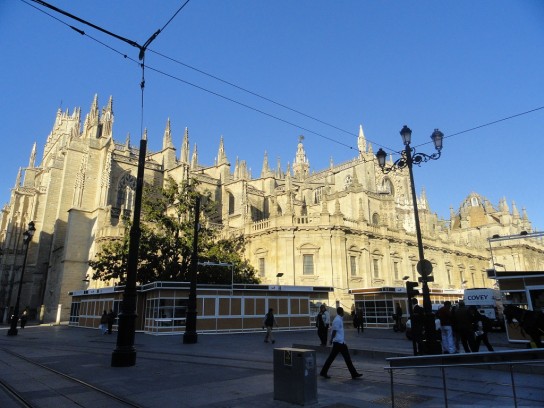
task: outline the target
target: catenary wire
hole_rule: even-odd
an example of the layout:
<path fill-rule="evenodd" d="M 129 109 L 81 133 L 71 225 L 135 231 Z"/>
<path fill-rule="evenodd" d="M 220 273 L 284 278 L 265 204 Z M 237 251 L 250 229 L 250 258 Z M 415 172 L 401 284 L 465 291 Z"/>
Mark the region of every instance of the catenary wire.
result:
<path fill-rule="evenodd" d="M 321 134 L 305 127 L 281 118 L 278 116 L 270 114 L 266 112 L 223 95 L 169 74 L 155 68 L 146 65 L 149 69 L 186 84 L 244 107 L 300 129 L 325 139 L 343 146 L 349 149 L 358 151 L 358 149 L 352 146 L 327 136 Z M 35 7 L 24 0 L 19 0 L 24 3 L 33 7 L 79 33 L 90 38 L 127 59 L 137 63 L 139 62 L 129 57 L 125 54 L 91 36 L 83 31 L 59 19 L 40 9 Z M 143 59 L 143 55 L 142 51 L 146 50 L 147 45 L 159 34 L 161 30 L 159 30 L 142 46 L 141 46 L 134 42 L 135 46 L 141 50 L 140 55 L 140 59 Z M 40 0 L 31 0 L 40 4 L 44 2 Z M 379 146 L 391 150 L 391 149 L 376 143 Z M 103 32 L 108 33 L 107 30 L 99 29 Z M 86 23 L 93 27 L 96 27 L 90 23 Z M 69 13 L 62 13 L 71 16 Z M 113 35 L 117 38 L 119 36 Z"/>
<path fill-rule="evenodd" d="M 358 150 L 358 149 L 332 138 L 313 131 L 297 124 L 248 105 L 195 84 L 189 82 L 155 68 L 146 66 L 151 70 L 163 75 L 201 90 L 277 120 L 298 128 L 335 143 L 339 144 L 352 150 Z M 268 98 L 200 70 L 182 62 L 149 49 L 149 51 L 208 76 L 251 94 L 260 98 L 331 127 L 354 136 L 351 132 L 342 129 L 279 103 Z M 518 117 L 544 109 L 544 105 L 530 110 L 512 115 L 445 136 L 443 138 L 449 138 Z M 117 35 L 69 14 L 40 0 L 29 0 L 53 9 L 63 14 L 73 18 L 98 30 L 111 35 L 142 50 L 143 47 L 133 41 Z M 24 0 L 19 0 L 24 3 L 42 12 L 79 33 L 88 37 L 111 50 L 136 63 L 138 62 L 112 47 L 100 41 L 81 30 L 30 4 Z M 369 141 L 395 154 L 402 154 L 402 151 L 398 151 L 368 140 Z M 187 0 L 173 16 L 163 27 L 162 30 L 168 25 L 188 2 Z M 162 31 L 158 30 L 147 42 L 145 47 Z M 429 144 L 432 142 L 426 142 L 414 146 L 414 148 Z"/>
<path fill-rule="evenodd" d="M 255 92 L 231 82 L 209 73 L 171 57 L 154 50 L 150 49 L 148 51 L 192 70 L 240 90 L 261 99 L 308 118 L 352 136 L 358 137 L 358 135 L 329 123 L 310 115 L 281 103 Z M 369 142 L 376 143 L 370 140 L 369 140 Z"/>

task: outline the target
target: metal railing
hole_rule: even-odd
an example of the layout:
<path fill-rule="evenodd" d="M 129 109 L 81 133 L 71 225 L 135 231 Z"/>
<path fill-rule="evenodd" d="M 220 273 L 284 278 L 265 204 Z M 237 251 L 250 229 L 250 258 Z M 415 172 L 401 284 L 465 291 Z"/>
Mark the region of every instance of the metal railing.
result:
<path fill-rule="evenodd" d="M 444 399 L 444 407 L 448 407 L 447 385 L 445 372 L 446 368 L 461 367 L 469 367 L 476 368 L 481 367 L 505 365 L 509 367 L 514 407 L 518 406 L 513 366 L 525 365 L 544 364 L 544 349 L 531 349 L 525 350 L 469 353 L 422 356 L 400 357 L 387 358 L 386 360 L 390 366 L 383 368 L 389 371 L 391 384 L 391 406 L 395 408 L 394 387 L 394 371 L 406 369 L 424 369 L 441 368 Z"/>

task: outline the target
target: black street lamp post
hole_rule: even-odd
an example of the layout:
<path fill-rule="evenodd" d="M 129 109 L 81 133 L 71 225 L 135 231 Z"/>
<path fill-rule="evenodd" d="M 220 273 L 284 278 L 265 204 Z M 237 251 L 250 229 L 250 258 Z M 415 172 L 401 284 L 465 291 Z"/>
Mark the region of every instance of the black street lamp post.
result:
<path fill-rule="evenodd" d="M 432 266 L 431 262 L 425 259 L 418 210 L 413 171 L 413 164 L 419 165 L 430 160 L 437 160 L 441 155 L 443 138 L 444 134 L 437 129 L 432 133 L 431 138 L 437 151 L 430 155 L 423 153 L 416 153 L 415 148 L 410 147 L 412 131 L 405 125 L 400 131 L 405 147 L 402 153 L 402 157 L 395 161 L 391 167 L 385 167 L 386 163 L 386 152 L 380 148 L 376 155 L 379 165 L 384 173 L 388 173 L 393 170 L 400 169 L 408 167 L 409 173 L 417 241 L 419 256 L 419 260 L 417 266 L 418 273 L 422 276 L 418 279 L 422 284 L 423 308 L 425 312 L 425 341 L 427 354 L 439 354 L 440 350 L 436 351 L 436 343 L 434 339 L 435 326 L 434 319 L 432 315 L 432 306 L 428 283 L 434 281 L 434 277 L 430 276 L 432 272 Z"/>
<path fill-rule="evenodd" d="M 147 145 L 147 141 L 144 136 L 140 141 L 139 161 L 137 171 L 136 189 L 134 201 L 134 205 L 133 222 L 130 230 L 129 243 L 129 249 L 127 267 L 127 275 L 118 323 L 118 333 L 116 347 L 112 354 L 111 367 L 128 367 L 136 365 L 136 351 L 134 347 L 136 311 L 136 302 L 137 294 L 136 287 L 138 263 L 139 242 L 141 234 L 140 223 L 141 208 L 144 179 L 145 161 Z"/>
<path fill-rule="evenodd" d="M 183 337 L 183 344 L 193 344 L 197 343 L 198 336 L 196 331 L 197 315 L 197 302 L 196 289 L 197 281 L 198 259 L 198 237 L 199 227 L 200 197 L 197 195 L 195 202 L 195 216 L 194 227 L 193 250 L 191 257 L 190 270 L 190 288 L 188 302 L 188 307 L 186 317 L 186 330 Z"/>
<path fill-rule="evenodd" d="M 23 234 L 24 255 L 22 267 L 21 274 L 18 287 L 18 292 L 15 307 L 13 313 L 11 317 L 10 328 L 7 333 L 8 336 L 14 336 L 18 335 L 17 324 L 19 316 L 20 301 L 23 281 L 27 258 L 28 252 L 29 244 L 35 232 L 35 225 L 33 221 L 29 221 L 28 228 Z"/>

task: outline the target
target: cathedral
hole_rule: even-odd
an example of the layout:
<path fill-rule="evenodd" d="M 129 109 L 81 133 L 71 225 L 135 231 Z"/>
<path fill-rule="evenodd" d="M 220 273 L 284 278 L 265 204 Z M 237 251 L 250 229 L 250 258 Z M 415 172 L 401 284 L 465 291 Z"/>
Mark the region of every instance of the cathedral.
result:
<path fill-rule="evenodd" d="M 198 156 L 196 144 L 190 149 L 189 131 L 185 129 L 178 155 L 168 119 L 162 138 L 162 151 L 148 152 L 145 163 L 144 183 L 159 186 L 170 176 L 178 182 L 188 178 L 198 178 L 202 190 L 208 190 L 221 209 L 212 222 L 224 237 L 242 233 L 246 238 L 245 256 L 256 269 L 263 284 L 292 286 L 331 287 L 328 304 L 349 307 L 354 303 L 352 291 L 363 289 L 403 288 L 405 279 L 417 281 L 418 251 L 408 169 L 386 174 L 382 172 L 361 127 L 358 136 L 358 156 L 338 165 L 331 161 L 328 168 L 311 172 L 303 137 L 299 135 L 293 162 L 282 167 L 280 161 L 272 167 L 265 151 L 261 171 L 257 178 L 252 177 L 244 160 L 229 161 L 225 141 L 221 136 L 214 164 L 204 164 Z M 68 319 L 71 300 L 68 292 L 102 287 L 114 284 L 92 280 L 88 261 L 96 256 L 102 242 L 116 238 L 124 232 L 123 218 L 133 211 L 139 150 L 132 145 L 129 137 L 123 142 L 114 139 L 112 97 L 101 110 L 96 95 L 82 123 L 81 109 L 57 112 L 52 131 L 45 142 L 41 159 L 37 161 L 37 145 L 32 147 L 28 165 L 20 169 L 11 192 L 10 201 L 3 207 L 0 222 L 0 305 L 5 319 L 14 304 L 25 261 L 20 309 L 27 308 L 42 322 Z M 426 259 L 432 263 L 434 280 L 430 285 L 433 292 L 459 291 L 468 287 L 493 287 L 494 281 L 488 279 L 487 269 L 494 268 L 488 239 L 495 235 L 507 235 L 533 231 L 527 214 L 503 199 L 495 206 L 477 193 L 471 192 L 457 209 L 450 208 L 450 219 L 441 219 L 432 211 L 424 191 L 417 199 Z M 543 270 L 544 245 L 540 242 L 494 249 L 495 257 L 509 270 Z M 37 230 L 26 247 L 23 243 L 23 234 L 31 220 Z"/>

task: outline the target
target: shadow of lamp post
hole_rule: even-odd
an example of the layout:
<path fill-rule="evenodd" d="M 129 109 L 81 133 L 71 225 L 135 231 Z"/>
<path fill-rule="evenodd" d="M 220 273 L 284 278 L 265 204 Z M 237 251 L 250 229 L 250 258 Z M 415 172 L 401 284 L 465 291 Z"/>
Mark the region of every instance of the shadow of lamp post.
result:
<path fill-rule="evenodd" d="M 35 232 L 35 225 L 33 221 L 29 221 L 28 228 L 23 234 L 24 255 L 22 267 L 21 274 L 18 286 L 18 291 L 15 306 L 13 313 L 11 317 L 10 328 L 7 333 L 7 335 L 12 336 L 18 335 L 17 324 L 19 317 L 20 299 L 21 297 L 22 287 L 25 270 L 28 252 L 29 244 Z"/>
<path fill-rule="evenodd" d="M 423 153 L 416 153 L 416 150 L 410 146 L 412 132 L 405 124 L 400 132 L 405 147 L 402 153 L 402 157 L 395 161 L 392 166 L 386 168 L 386 152 L 380 148 L 376 155 L 380 167 L 385 174 L 398 169 L 402 169 L 408 166 L 413 207 L 419 258 L 417 266 L 417 270 L 421 276 L 419 280 L 422 284 L 423 307 L 425 312 L 425 335 L 426 353 L 431 354 L 440 353 L 440 349 L 436 350 L 434 338 L 435 325 L 432 313 L 432 306 L 428 283 L 434 281 L 434 277 L 431 276 L 432 270 L 432 266 L 431 262 L 425 259 L 418 210 L 413 171 L 413 164 L 420 165 L 431 160 L 437 160 L 441 155 L 443 138 L 444 134 L 437 129 L 435 129 L 431 136 L 436 152 L 430 155 Z"/>

